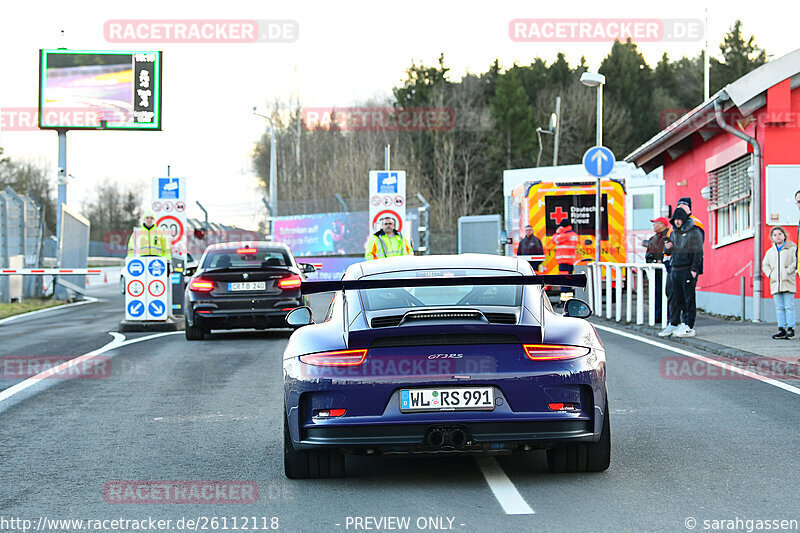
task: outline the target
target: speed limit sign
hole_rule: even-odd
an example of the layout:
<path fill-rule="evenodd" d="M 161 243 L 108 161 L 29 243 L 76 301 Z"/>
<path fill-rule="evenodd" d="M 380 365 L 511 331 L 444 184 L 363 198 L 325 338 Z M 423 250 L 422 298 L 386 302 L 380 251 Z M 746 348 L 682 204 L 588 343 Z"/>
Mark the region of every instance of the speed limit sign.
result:
<path fill-rule="evenodd" d="M 169 233 L 171 240 L 171 244 L 174 245 L 182 240 L 184 233 L 184 226 L 182 221 L 177 217 L 170 215 L 166 215 L 157 220 L 156 225 L 164 231 Z"/>

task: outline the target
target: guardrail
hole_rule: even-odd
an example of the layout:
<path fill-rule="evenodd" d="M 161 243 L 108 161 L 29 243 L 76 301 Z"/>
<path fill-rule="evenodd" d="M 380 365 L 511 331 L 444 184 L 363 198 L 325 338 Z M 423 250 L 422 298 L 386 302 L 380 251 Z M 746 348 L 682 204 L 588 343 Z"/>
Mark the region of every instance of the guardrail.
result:
<path fill-rule="evenodd" d="M 668 306 L 666 292 L 667 273 L 664 265 L 657 263 L 628 263 L 592 262 L 587 265 L 587 284 L 586 291 L 590 305 L 596 316 L 603 316 L 603 283 L 605 283 L 606 309 L 606 318 L 622 321 L 623 284 L 625 286 L 626 322 L 632 322 L 633 293 L 635 289 L 636 311 L 636 324 L 644 324 L 644 278 L 646 274 L 648 281 L 648 325 L 656 326 L 655 308 L 653 304 L 658 296 L 662 299 L 661 314 L 661 325 L 664 329 L 667 325 L 667 312 Z M 655 291 L 656 287 L 655 278 L 657 269 L 662 271 L 661 295 L 656 296 Z"/>

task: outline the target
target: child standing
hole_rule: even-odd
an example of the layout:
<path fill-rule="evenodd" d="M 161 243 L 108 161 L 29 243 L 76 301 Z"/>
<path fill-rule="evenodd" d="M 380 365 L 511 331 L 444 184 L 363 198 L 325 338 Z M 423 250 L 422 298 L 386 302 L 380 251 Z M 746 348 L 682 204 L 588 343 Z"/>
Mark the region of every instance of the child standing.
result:
<path fill-rule="evenodd" d="M 781 226 L 776 226 L 771 230 L 770 237 L 774 244 L 766 253 L 762 262 L 763 273 L 770 279 L 770 290 L 773 296 L 776 312 L 779 331 L 771 338 L 776 339 L 790 339 L 794 338 L 795 316 L 794 300 L 797 289 L 796 281 L 797 263 L 797 246 L 789 240 L 786 232 Z"/>

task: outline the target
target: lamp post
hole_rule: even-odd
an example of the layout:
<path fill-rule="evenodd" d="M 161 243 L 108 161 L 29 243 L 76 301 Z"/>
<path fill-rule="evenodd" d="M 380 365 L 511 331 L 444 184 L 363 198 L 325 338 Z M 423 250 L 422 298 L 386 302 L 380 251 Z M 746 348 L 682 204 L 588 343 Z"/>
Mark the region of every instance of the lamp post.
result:
<path fill-rule="evenodd" d="M 274 124 L 271 118 L 256 111 L 256 107 L 253 107 L 253 114 L 268 120 L 268 127 L 266 131 L 270 134 L 270 159 L 269 180 L 270 208 L 272 218 L 277 215 L 277 199 L 276 166 L 276 142 L 274 128 Z"/>
<path fill-rule="evenodd" d="M 602 114 L 603 106 L 603 94 L 602 90 L 606 80 L 604 75 L 597 73 L 584 72 L 581 76 L 580 81 L 588 87 L 596 87 L 597 91 L 596 146 L 602 146 L 602 124 L 603 118 Z M 601 256 L 601 178 L 597 177 L 596 196 L 595 229 L 595 242 L 596 248 L 595 261 L 600 262 Z"/>

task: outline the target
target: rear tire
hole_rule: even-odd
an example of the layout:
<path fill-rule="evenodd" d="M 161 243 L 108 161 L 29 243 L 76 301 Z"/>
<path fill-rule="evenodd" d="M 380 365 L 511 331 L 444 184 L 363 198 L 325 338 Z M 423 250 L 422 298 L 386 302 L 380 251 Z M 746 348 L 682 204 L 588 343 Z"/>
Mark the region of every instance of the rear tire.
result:
<path fill-rule="evenodd" d="M 201 327 L 197 325 L 189 326 L 188 323 L 185 327 L 185 335 L 186 339 L 190 341 L 199 340 L 203 340 L 205 334 L 205 330 Z"/>
<path fill-rule="evenodd" d="M 608 405 L 608 400 L 606 399 L 603 423 L 600 440 L 594 443 L 575 443 L 561 444 L 547 451 L 547 458 L 548 466 L 551 472 L 565 473 L 570 472 L 596 472 L 605 471 L 610 465 L 611 446 L 610 425 Z"/>
<path fill-rule="evenodd" d="M 284 418 L 284 471 L 287 478 L 294 479 L 306 479 L 343 477 L 345 473 L 344 464 L 344 455 L 336 450 L 305 450 L 299 451 L 294 448 L 288 428 L 288 422 Z"/>

